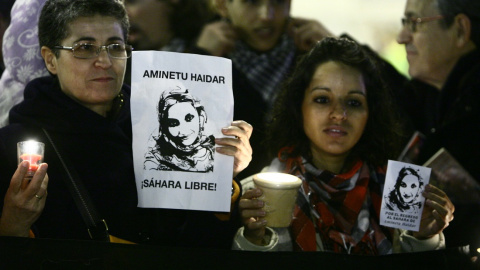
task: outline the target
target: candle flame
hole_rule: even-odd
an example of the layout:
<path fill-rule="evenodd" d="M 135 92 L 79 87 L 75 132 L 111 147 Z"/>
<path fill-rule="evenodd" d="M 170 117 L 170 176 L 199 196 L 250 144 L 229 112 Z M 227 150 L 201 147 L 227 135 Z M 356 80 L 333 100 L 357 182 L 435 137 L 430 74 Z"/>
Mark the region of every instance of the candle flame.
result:
<path fill-rule="evenodd" d="M 28 154 L 34 154 L 38 153 L 39 147 L 40 146 L 38 142 L 36 141 L 30 140 L 25 142 L 25 153 Z"/>

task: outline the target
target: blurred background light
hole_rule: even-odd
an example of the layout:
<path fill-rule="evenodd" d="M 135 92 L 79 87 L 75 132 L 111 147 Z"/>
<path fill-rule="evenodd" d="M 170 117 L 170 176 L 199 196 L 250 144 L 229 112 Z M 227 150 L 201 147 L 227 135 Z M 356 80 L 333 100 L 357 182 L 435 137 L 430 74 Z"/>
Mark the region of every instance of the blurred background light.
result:
<path fill-rule="evenodd" d="M 401 72 L 406 75 L 408 70 L 408 66 L 404 46 L 400 45 L 396 42 L 396 37 L 401 29 L 400 19 L 403 15 L 406 0 L 337 0 L 333 1 L 323 0 L 292 0 L 292 8 L 291 13 L 293 17 L 300 17 L 314 19 L 319 21 L 335 35 L 340 35 L 343 33 L 347 33 L 358 41 L 368 45 L 393 65 Z"/>

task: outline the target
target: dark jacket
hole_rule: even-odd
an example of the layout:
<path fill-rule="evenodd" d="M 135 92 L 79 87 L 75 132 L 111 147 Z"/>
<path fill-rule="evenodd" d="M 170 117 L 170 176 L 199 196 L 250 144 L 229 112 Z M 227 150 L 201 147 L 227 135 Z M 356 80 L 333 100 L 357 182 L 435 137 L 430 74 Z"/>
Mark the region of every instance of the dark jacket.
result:
<path fill-rule="evenodd" d="M 475 179 L 480 182 L 480 150 L 480 141 L 477 136 L 480 132 L 480 52 L 477 50 L 461 58 L 450 74 L 444 86 L 440 91 L 432 89 L 415 81 L 410 82 L 404 90 L 403 96 L 405 103 L 411 104 L 405 109 L 412 120 L 415 128 L 427 136 L 426 142 L 419 157 L 419 163 L 423 164 L 442 147 L 446 148 Z"/>
<path fill-rule="evenodd" d="M 233 221 L 222 222 L 211 212 L 137 208 L 137 196 L 132 157 L 132 142 L 130 108 L 130 89 L 127 85 L 122 88 L 123 105 L 117 104 L 117 112 L 105 118 L 78 104 L 62 92 L 57 81 L 49 76 L 31 81 L 25 89 L 25 100 L 13 108 L 10 114 L 10 125 L 0 130 L 0 193 L 3 197 L 17 165 L 16 156 L 16 142 L 30 139 L 34 139 L 45 143 L 45 162 L 49 164 L 48 172 L 49 178 L 48 194 L 44 211 L 33 227 L 36 237 L 67 239 L 89 239 L 86 227 L 72 198 L 65 184 L 66 174 L 52 146 L 43 133 L 42 128 L 46 129 L 52 137 L 56 145 L 70 161 L 90 195 L 101 217 L 105 219 L 112 235 L 135 242 L 177 246 L 194 246 L 224 248 L 230 248 L 232 237 L 240 224 Z"/>

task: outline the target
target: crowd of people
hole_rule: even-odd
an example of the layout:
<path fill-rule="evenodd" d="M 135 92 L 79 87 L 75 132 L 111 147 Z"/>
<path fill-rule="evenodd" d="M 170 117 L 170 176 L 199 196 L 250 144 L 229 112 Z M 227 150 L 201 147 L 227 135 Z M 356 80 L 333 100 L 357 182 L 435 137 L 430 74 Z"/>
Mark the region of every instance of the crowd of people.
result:
<path fill-rule="evenodd" d="M 479 182 L 480 142 L 474 136 L 480 132 L 480 78 L 479 74 L 480 2 L 473 0 L 407 0 L 398 43 L 405 45 L 410 78 L 403 76 L 369 47 L 359 43 L 347 33 L 336 38 L 319 20 L 290 17 L 291 0 L 124 0 L 17 0 L 13 6 L 10 24 L 5 33 L 3 48 L 5 68 L 0 83 L 0 171 L 0 236 L 11 236 L 68 239 L 91 239 L 89 232 L 67 184 L 72 172 L 82 183 L 100 214 L 108 224 L 108 233 L 129 242 L 164 245 L 266 251 L 331 251 L 339 253 L 380 255 L 395 252 L 413 252 L 469 245 L 473 251 L 480 246 L 480 205 L 476 202 L 459 204 L 451 200 L 447 191 L 416 178 L 425 200 L 419 232 L 393 229 L 379 225 L 379 215 L 388 160 L 396 160 L 413 132 L 420 131 L 425 137 L 415 162 L 421 166 L 441 148 L 445 149 Z M 218 56 L 232 59 L 234 121 L 221 131 L 226 137 L 213 139 L 200 132 L 203 122 L 198 120 L 196 143 L 180 143 L 183 150 L 198 145 L 201 167 L 188 167 L 194 171 L 211 171 L 210 159 L 203 158 L 216 152 L 234 157 L 231 213 L 226 215 L 205 211 L 138 208 L 132 153 L 132 132 L 130 108 L 130 62 L 133 48 L 137 50 L 157 50 Z M 280 171 L 298 176 L 304 182 L 299 190 L 292 223 L 288 229 L 269 228 L 264 218 L 262 191 L 252 186 L 251 175 L 263 170 Z M 16 143 L 33 137 L 45 143 L 45 163 L 40 166 L 32 179 L 25 178 L 29 162 L 16 163 Z M 163 153 L 173 144 L 179 146 L 163 118 L 159 118 L 160 133 L 147 157 L 152 169 L 171 170 L 175 167 Z M 159 101 L 159 115 L 180 110 L 178 120 L 187 106 L 199 120 L 206 117 L 191 95 L 184 93 L 170 93 Z M 397 186 L 416 175 L 406 168 Z M 389 194 L 404 202 L 398 193 Z"/>

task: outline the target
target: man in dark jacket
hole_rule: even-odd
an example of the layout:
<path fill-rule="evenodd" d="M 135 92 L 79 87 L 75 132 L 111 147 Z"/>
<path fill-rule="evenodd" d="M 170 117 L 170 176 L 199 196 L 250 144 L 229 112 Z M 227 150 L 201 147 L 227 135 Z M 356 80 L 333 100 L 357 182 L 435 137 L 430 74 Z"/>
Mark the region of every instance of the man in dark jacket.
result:
<path fill-rule="evenodd" d="M 407 0 L 404 16 L 402 20 L 403 28 L 397 38 L 398 43 L 405 45 L 409 67 L 410 80 L 401 77 L 392 69 L 386 69 L 385 78 L 398 95 L 399 101 L 411 123 L 411 127 L 425 135 L 425 139 L 415 163 L 423 164 L 442 148 L 446 149 L 471 175 L 480 185 L 480 141 L 477 137 L 480 132 L 480 53 L 478 49 L 480 42 L 480 2 L 476 0 Z M 476 202 L 454 202 L 456 207 L 455 218 L 444 232 L 446 236 L 448 246 L 457 246 L 470 244 L 473 251 L 480 245 L 480 200 L 477 188 L 464 191 L 476 194 Z M 453 185 L 462 185 L 460 177 L 456 176 L 448 180 Z M 458 188 L 469 189 L 463 186 Z"/>

